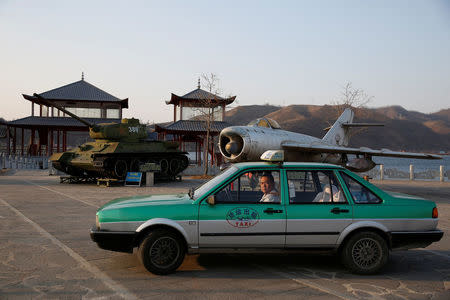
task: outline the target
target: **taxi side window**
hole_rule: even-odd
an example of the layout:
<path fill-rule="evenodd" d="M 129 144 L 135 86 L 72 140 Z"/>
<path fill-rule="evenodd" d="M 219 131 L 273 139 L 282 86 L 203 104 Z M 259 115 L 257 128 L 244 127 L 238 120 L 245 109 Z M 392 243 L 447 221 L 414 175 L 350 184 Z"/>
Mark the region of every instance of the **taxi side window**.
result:
<path fill-rule="evenodd" d="M 360 204 L 372 204 L 381 203 L 381 199 L 379 198 L 372 192 L 367 188 L 346 174 L 342 172 L 340 172 L 341 176 L 343 179 L 355 203 Z"/>
<path fill-rule="evenodd" d="M 291 204 L 300 204 L 323 203 L 345 203 L 347 202 L 341 187 L 332 171 L 288 171 L 287 174 L 289 190 L 289 200 Z"/>
<path fill-rule="evenodd" d="M 264 172 L 260 171 L 250 171 L 242 174 L 215 194 L 216 200 L 215 198 L 216 203 L 250 203 L 273 202 L 280 203 L 279 184 L 279 172 L 275 171 L 268 171 Z M 263 182 L 265 186 L 261 186 Z M 269 187 L 270 191 L 267 191 Z"/>

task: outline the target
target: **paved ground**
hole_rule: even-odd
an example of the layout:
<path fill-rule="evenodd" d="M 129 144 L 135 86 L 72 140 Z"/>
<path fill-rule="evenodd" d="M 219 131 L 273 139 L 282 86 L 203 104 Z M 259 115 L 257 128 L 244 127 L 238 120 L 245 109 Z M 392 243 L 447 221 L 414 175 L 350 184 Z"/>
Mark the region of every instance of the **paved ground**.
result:
<path fill-rule="evenodd" d="M 147 272 L 139 262 L 135 254 L 124 254 L 101 250 L 90 240 L 88 229 L 93 224 L 96 209 L 114 197 L 153 193 L 169 193 L 185 191 L 191 186 L 200 184 L 200 180 L 187 180 L 173 184 L 162 184 L 152 188 L 121 187 L 103 188 L 93 185 L 59 184 L 59 178 L 46 176 L 44 172 L 34 171 L 22 171 L 14 174 L 3 174 L 0 178 L 0 299 L 120 299 L 224 298 L 243 299 L 253 298 L 308 299 L 450 299 L 450 183 L 394 181 L 373 182 L 385 189 L 423 196 L 437 202 L 440 216 L 440 228 L 446 232 L 443 240 L 425 249 L 393 252 L 384 274 L 373 276 L 358 276 L 348 273 L 333 256 L 277 255 L 200 255 L 188 256 L 178 272 L 169 276 L 156 276 Z"/>

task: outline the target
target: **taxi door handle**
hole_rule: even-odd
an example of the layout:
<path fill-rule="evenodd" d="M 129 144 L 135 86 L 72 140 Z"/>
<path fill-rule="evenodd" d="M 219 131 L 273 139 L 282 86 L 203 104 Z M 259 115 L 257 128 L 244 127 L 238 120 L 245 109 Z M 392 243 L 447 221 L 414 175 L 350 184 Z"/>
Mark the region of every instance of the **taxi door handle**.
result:
<path fill-rule="evenodd" d="M 342 212 L 343 213 L 347 213 L 350 211 L 347 209 L 341 209 L 337 207 L 333 208 L 330 212 L 335 213 L 333 214 L 338 214 Z"/>
<path fill-rule="evenodd" d="M 270 214 L 273 213 L 281 213 L 284 211 L 282 210 L 275 210 L 271 208 L 269 208 L 267 209 L 262 212 Z"/>

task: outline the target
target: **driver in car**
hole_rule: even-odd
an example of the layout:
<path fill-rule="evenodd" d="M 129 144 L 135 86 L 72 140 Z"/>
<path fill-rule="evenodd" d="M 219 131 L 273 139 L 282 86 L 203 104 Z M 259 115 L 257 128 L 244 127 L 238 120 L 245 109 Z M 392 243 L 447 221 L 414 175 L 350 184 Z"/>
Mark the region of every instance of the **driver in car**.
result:
<path fill-rule="evenodd" d="M 260 202 L 264 202 L 268 203 L 273 202 L 280 202 L 279 195 L 276 189 L 275 188 L 275 184 L 273 176 L 270 174 L 263 174 L 265 175 L 261 176 L 259 182 L 261 191 L 265 194 L 261 198 Z"/>

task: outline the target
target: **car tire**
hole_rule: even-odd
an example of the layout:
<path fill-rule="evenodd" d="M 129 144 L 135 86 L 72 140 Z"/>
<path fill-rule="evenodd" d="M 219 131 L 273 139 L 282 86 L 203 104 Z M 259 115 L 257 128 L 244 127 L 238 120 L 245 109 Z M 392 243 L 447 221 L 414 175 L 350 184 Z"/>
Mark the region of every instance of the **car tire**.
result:
<path fill-rule="evenodd" d="M 350 237 L 343 246 L 341 254 L 343 264 L 353 273 L 366 275 L 378 273 L 387 263 L 389 254 L 389 250 L 385 239 L 375 232 L 363 231 L 365 232 L 359 232 Z"/>
<path fill-rule="evenodd" d="M 185 253 L 186 252 L 185 247 L 180 238 L 177 234 L 169 230 L 163 230 L 159 229 L 150 232 L 143 240 L 139 246 L 138 255 L 142 263 L 149 272 L 159 275 L 164 275 L 172 273 L 180 266 L 184 259 Z"/>

